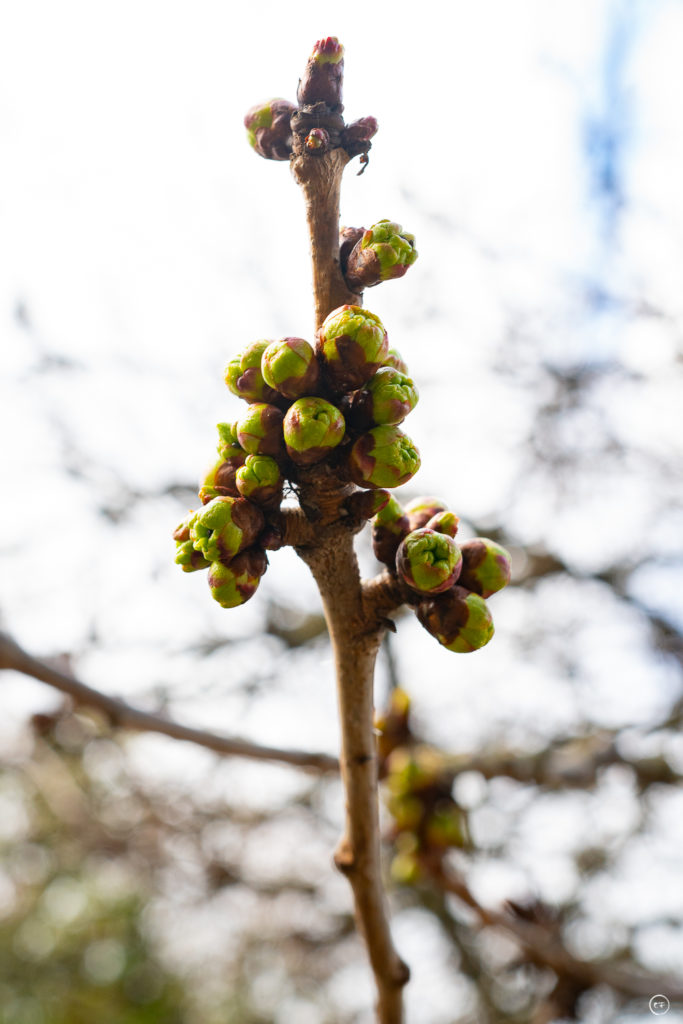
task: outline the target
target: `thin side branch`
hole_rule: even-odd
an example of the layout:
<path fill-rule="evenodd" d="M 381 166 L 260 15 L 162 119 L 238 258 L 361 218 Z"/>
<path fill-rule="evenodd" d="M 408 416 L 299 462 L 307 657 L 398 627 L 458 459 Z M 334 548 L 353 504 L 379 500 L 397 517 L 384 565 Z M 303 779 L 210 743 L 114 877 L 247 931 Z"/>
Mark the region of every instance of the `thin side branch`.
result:
<path fill-rule="evenodd" d="M 670 1000 L 683 1000 L 683 986 L 676 980 L 630 969 L 626 971 L 604 961 L 587 962 L 574 957 L 566 948 L 554 929 L 519 918 L 508 911 L 503 913 L 487 909 L 480 904 L 464 881 L 450 872 L 436 869 L 433 876 L 436 883 L 445 891 L 454 895 L 474 911 L 482 926 L 501 928 L 514 937 L 524 949 L 529 959 L 537 965 L 551 968 L 558 976 L 569 976 L 587 988 L 605 984 L 630 997 L 639 998 L 648 998 L 657 992 L 665 992 Z"/>
<path fill-rule="evenodd" d="M 77 704 L 97 709 L 114 725 L 138 731 L 157 732 L 176 739 L 185 740 L 212 750 L 224 756 L 236 756 L 265 761 L 274 761 L 318 772 L 335 772 L 339 770 L 338 759 L 323 753 L 297 751 L 259 745 L 242 739 L 225 737 L 203 730 L 189 727 L 167 718 L 137 709 L 123 701 L 101 692 L 54 668 L 47 663 L 28 654 L 8 634 L 0 633 L 0 669 L 14 670 L 37 679 L 70 696 Z"/>

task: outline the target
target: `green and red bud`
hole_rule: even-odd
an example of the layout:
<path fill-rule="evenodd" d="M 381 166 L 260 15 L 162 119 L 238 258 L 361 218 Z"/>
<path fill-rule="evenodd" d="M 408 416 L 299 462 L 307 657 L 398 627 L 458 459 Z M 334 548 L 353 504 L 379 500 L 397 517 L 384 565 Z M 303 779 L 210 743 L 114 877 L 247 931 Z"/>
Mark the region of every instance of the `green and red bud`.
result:
<path fill-rule="evenodd" d="M 214 562 L 211 566 L 208 578 L 212 596 L 223 608 L 231 608 L 243 604 L 253 596 L 267 567 L 267 558 L 264 552 L 258 548 L 251 548 L 240 553 L 228 563 Z"/>
<path fill-rule="evenodd" d="M 237 438 L 237 426 L 236 422 L 230 423 L 222 422 L 217 424 L 219 439 L 217 450 L 223 460 L 227 460 L 233 457 L 245 454 Z"/>
<path fill-rule="evenodd" d="M 241 398 L 249 402 L 274 402 L 280 397 L 275 390 L 268 386 L 263 377 L 261 370 L 262 355 L 271 343 L 267 340 L 261 339 L 251 344 L 241 353 L 229 362 L 225 371 L 225 382 L 231 392 Z"/>
<path fill-rule="evenodd" d="M 329 133 L 324 128 L 316 128 L 311 130 L 305 139 L 304 143 L 305 147 L 309 152 L 324 153 L 329 149 L 330 141 Z"/>
<path fill-rule="evenodd" d="M 443 800 L 438 802 L 425 823 L 424 836 L 427 845 L 439 848 L 461 848 L 469 846 L 470 841 L 466 815 L 453 800 Z"/>
<path fill-rule="evenodd" d="M 332 390 L 336 392 L 346 392 L 362 386 L 382 364 L 388 350 L 388 338 L 381 320 L 374 314 L 356 305 L 344 305 L 331 312 L 318 331 L 317 350 L 323 360 L 324 373 Z"/>
<path fill-rule="evenodd" d="M 377 132 L 378 128 L 377 120 L 372 116 L 366 116 L 347 125 L 341 134 L 341 145 L 351 157 L 367 152 L 371 147 L 371 140 Z"/>
<path fill-rule="evenodd" d="M 494 628 L 490 612 L 484 598 L 457 585 L 444 593 L 419 603 L 417 610 L 417 617 L 424 628 L 449 650 L 460 653 L 470 652 L 485 646 L 493 636 Z"/>
<path fill-rule="evenodd" d="M 283 430 L 287 453 L 296 464 L 304 466 L 321 461 L 342 441 L 345 431 L 345 421 L 339 410 L 333 405 L 322 398 L 312 397 L 299 398 L 289 409 L 284 418 Z"/>
<path fill-rule="evenodd" d="M 352 478 L 359 486 L 370 487 L 393 488 L 404 484 L 413 477 L 420 467 L 420 458 L 418 450 L 412 441 L 395 426 L 378 426 L 361 436 L 354 444 L 349 455 L 349 468 Z"/>
<path fill-rule="evenodd" d="M 357 429 L 364 429 L 371 425 L 396 425 L 402 422 L 414 408 L 418 400 L 418 391 L 412 379 L 399 371 L 389 367 L 380 367 L 363 388 L 353 393 L 348 402 L 350 422 Z"/>
<path fill-rule="evenodd" d="M 391 499 L 389 492 L 382 489 L 362 490 L 356 491 L 345 501 L 344 506 L 348 514 L 358 519 L 365 520 L 371 519 L 385 507 Z"/>
<path fill-rule="evenodd" d="M 253 149 L 264 158 L 278 160 L 288 160 L 292 152 L 292 133 L 290 121 L 297 108 L 291 102 L 278 98 L 251 107 L 244 119 L 248 140 Z"/>
<path fill-rule="evenodd" d="M 357 292 L 387 280 L 402 277 L 418 257 L 414 236 L 404 231 L 400 225 L 387 219 L 378 222 L 365 232 L 348 256 L 345 274 L 346 282 L 351 290 Z"/>
<path fill-rule="evenodd" d="M 263 514 L 257 506 L 242 498 L 220 497 L 215 498 L 200 511 L 196 515 L 190 526 L 189 534 L 194 546 L 208 561 L 213 562 L 221 560 L 228 561 L 233 558 L 242 550 L 253 545 L 264 526 Z"/>
<path fill-rule="evenodd" d="M 206 504 L 218 495 L 238 497 L 239 493 L 235 478 L 237 470 L 244 464 L 246 453 L 240 449 L 240 454 L 234 455 L 227 459 L 220 459 L 212 465 L 200 482 L 199 497 L 202 504 Z"/>
<path fill-rule="evenodd" d="M 396 568 L 399 575 L 408 586 L 421 593 L 439 594 L 447 590 L 456 583 L 462 567 L 462 555 L 454 540 L 448 535 L 427 528 L 423 528 L 409 533 L 401 543 L 396 554 Z"/>
<path fill-rule="evenodd" d="M 425 527 L 431 518 L 439 513 L 448 511 L 447 505 L 439 499 L 434 497 L 418 497 L 410 502 L 405 508 L 405 512 L 409 519 L 410 523 L 410 529 L 413 530 Z"/>
<path fill-rule="evenodd" d="M 459 584 L 466 589 L 487 598 L 503 588 L 511 581 L 511 564 L 509 552 L 502 546 L 487 538 L 476 538 L 464 543 L 461 547 L 463 558 L 463 566 Z"/>
<path fill-rule="evenodd" d="M 459 517 L 451 511 L 442 511 L 434 515 L 426 524 L 426 528 L 446 535 L 452 538 L 456 536 L 459 524 Z"/>
<path fill-rule="evenodd" d="M 388 502 L 376 515 L 373 521 L 372 538 L 373 550 L 377 559 L 393 569 L 395 565 L 396 553 L 401 542 L 408 533 L 410 528 L 409 521 L 395 497 L 391 496 Z"/>
<path fill-rule="evenodd" d="M 301 107 L 323 102 L 332 110 L 341 109 L 343 77 L 343 59 L 344 49 L 336 37 L 328 37 L 316 42 L 297 90 L 297 99 Z"/>
<path fill-rule="evenodd" d="M 248 455 L 243 465 L 237 469 L 235 476 L 236 487 L 241 496 L 259 505 L 271 508 L 279 506 L 282 497 L 283 485 L 283 478 L 277 462 L 269 456 L 263 455 Z"/>
<path fill-rule="evenodd" d="M 200 552 L 196 550 L 191 540 L 187 540 L 177 544 L 175 560 L 175 563 L 181 566 L 184 572 L 191 572 L 207 568 L 211 564 Z"/>
<path fill-rule="evenodd" d="M 249 406 L 248 410 L 237 422 L 237 433 L 239 442 L 247 453 L 268 455 L 276 458 L 284 454 L 283 431 L 283 424 L 284 414 L 281 409 L 271 404 L 256 402 Z"/>
<path fill-rule="evenodd" d="M 396 348 L 389 348 L 382 366 L 391 367 L 404 374 L 409 375 L 409 373 L 407 365 Z"/>
<path fill-rule="evenodd" d="M 286 398 L 295 399 L 315 393 L 319 378 L 319 366 L 314 349 L 308 342 L 300 338 L 289 337 L 269 344 L 263 353 L 261 363 L 261 373 L 267 385 Z"/>

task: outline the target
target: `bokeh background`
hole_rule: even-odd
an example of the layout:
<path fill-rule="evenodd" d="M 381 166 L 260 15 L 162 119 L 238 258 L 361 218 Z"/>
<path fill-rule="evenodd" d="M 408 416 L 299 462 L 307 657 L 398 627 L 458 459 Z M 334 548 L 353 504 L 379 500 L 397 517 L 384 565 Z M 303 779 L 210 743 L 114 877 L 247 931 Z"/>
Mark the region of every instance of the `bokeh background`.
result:
<path fill-rule="evenodd" d="M 261 160 L 247 146 L 241 117 L 251 104 L 279 94 L 291 99 L 314 39 L 336 33 L 346 46 L 346 116 L 376 115 L 380 125 L 364 175 L 346 171 L 341 221 L 362 226 L 390 216 L 416 235 L 420 259 L 405 278 L 369 291 L 365 304 L 381 316 L 420 388 L 421 401 L 406 427 L 423 454 L 422 470 L 400 495 L 437 494 L 460 514 L 462 535 L 502 538 L 514 555 L 515 584 L 494 599 L 495 643 L 465 659 L 446 652 L 407 614 L 377 670 L 377 704 L 397 682 L 408 690 L 423 738 L 463 760 L 454 791 L 469 817 L 476 852 L 460 865 L 484 904 L 540 899 L 560 915 L 568 948 L 584 959 L 607 958 L 674 975 L 683 967 L 682 630 L 683 131 L 680 108 L 683 5 L 677 0 L 483 0 L 479 3 L 253 5 L 26 1 L 0 15 L 0 311 L 2 339 L 1 626 L 36 656 L 58 657 L 89 684 L 198 725 L 272 744 L 336 752 L 338 739 L 332 668 L 314 584 L 291 550 L 277 552 L 254 600 L 228 612 L 211 601 L 203 574 L 183 575 L 173 563 L 172 528 L 196 501 L 196 479 L 213 458 L 216 421 L 237 418 L 240 404 L 222 384 L 224 362 L 256 337 L 312 336 L 309 259 L 302 200 L 286 165 Z M 339 784 L 289 769 L 228 759 L 158 736 L 123 736 L 96 715 L 72 715 L 56 693 L 18 674 L 2 673 L 0 730 L 0 1002 L 6 1023 L 368 1024 L 372 985 L 351 921 L 349 891 L 329 863 L 343 815 Z M 536 1020 L 548 973 L 518 965 L 515 945 L 495 934 L 476 934 L 454 903 L 437 915 L 420 894 L 397 887 L 392 894 L 397 944 L 414 971 L 407 998 L 409 1024 Z M 648 1021 L 648 1006 L 598 986 L 578 994 L 573 1012 L 584 1021 Z M 559 784 L 542 775 L 554 756 L 578 770 Z M 365 533 L 357 545 L 365 574 L 378 570 Z M 535 764 L 526 781 L 501 763 Z M 467 766 L 485 755 L 495 766 L 490 773 Z"/>

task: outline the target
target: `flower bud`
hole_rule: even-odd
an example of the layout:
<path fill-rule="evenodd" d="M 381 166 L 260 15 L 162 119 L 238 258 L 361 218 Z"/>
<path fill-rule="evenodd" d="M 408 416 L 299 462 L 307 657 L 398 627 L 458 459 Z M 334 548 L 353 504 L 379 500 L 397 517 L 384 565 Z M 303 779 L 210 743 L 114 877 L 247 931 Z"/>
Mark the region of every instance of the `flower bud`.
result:
<path fill-rule="evenodd" d="M 393 368 L 404 374 L 408 375 L 408 368 L 397 349 L 393 348 L 389 348 L 382 366 L 384 366 Z"/>
<path fill-rule="evenodd" d="M 426 528 L 448 536 L 454 538 L 457 534 L 459 522 L 459 517 L 450 511 L 443 511 L 434 515 L 426 524 Z"/>
<path fill-rule="evenodd" d="M 409 533 L 401 543 L 396 554 L 396 566 L 398 574 L 411 588 L 419 592 L 436 594 L 444 592 L 454 585 L 458 578 L 462 565 L 462 556 L 458 547 L 451 537 L 426 528 L 422 528 Z"/>
<path fill-rule="evenodd" d="M 379 426 L 362 435 L 354 444 L 349 455 L 349 467 L 352 478 L 359 486 L 370 487 L 392 488 L 404 484 L 413 477 L 420 467 L 420 458 L 419 453 L 413 442 L 395 426 Z"/>
<path fill-rule="evenodd" d="M 462 544 L 463 564 L 460 585 L 466 589 L 486 598 L 505 587 L 510 581 L 511 575 L 510 555 L 504 547 L 487 538 L 476 538 Z"/>
<path fill-rule="evenodd" d="M 291 116 L 297 109 L 292 103 L 279 98 L 252 107 L 245 116 L 244 123 L 247 130 L 248 141 L 258 154 L 267 159 L 288 160 L 292 152 L 292 133 L 290 125 Z"/>
<path fill-rule="evenodd" d="M 409 521 L 395 497 L 392 496 L 384 507 L 376 515 L 373 521 L 372 540 L 374 553 L 377 559 L 393 569 L 395 565 L 396 553 L 401 542 L 409 531 Z"/>
<path fill-rule="evenodd" d="M 341 134 L 341 143 L 343 147 L 351 157 L 367 152 L 371 147 L 371 141 L 378 129 L 377 119 L 370 115 L 356 120 L 345 127 Z"/>
<path fill-rule="evenodd" d="M 416 793 L 433 787 L 443 780 L 445 768 L 445 762 L 442 754 L 433 747 L 422 744 L 412 748 L 402 747 L 395 748 L 387 759 L 387 787 L 394 794 Z"/>
<path fill-rule="evenodd" d="M 235 475 L 235 480 L 238 491 L 241 496 L 261 506 L 278 507 L 282 497 L 283 484 L 282 475 L 276 461 L 269 456 L 261 455 L 248 455 L 242 467 L 238 469 Z"/>
<path fill-rule="evenodd" d="M 312 105 L 321 101 L 333 110 L 342 108 L 343 60 L 344 49 L 336 37 L 328 37 L 316 42 L 297 90 L 297 99 L 300 106 Z"/>
<path fill-rule="evenodd" d="M 469 846 L 469 837 L 466 816 L 453 800 L 442 800 L 437 803 L 425 826 L 425 840 L 428 845 L 439 848 L 457 847 L 461 848 Z"/>
<path fill-rule="evenodd" d="M 236 456 L 243 456 L 246 454 L 239 443 L 237 436 L 237 423 L 232 423 L 223 422 L 217 424 L 219 439 L 217 450 L 223 460 L 227 460 Z"/>
<path fill-rule="evenodd" d="M 383 509 L 391 499 L 389 492 L 382 489 L 364 490 L 355 491 L 344 503 L 344 507 L 350 516 L 363 520 L 370 519 Z"/>
<path fill-rule="evenodd" d="M 256 402 L 249 406 L 248 410 L 237 422 L 237 431 L 239 442 L 248 454 L 262 454 L 277 457 L 284 454 L 282 427 L 284 415 L 280 409 L 271 404 Z"/>
<path fill-rule="evenodd" d="M 300 338 L 288 337 L 268 345 L 262 356 L 261 371 L 266 384 L 287 398 L 294 399 L 314 393 L 319 377 L 319 367 L 314 350 L 308 342 Z"/>
<path fill-rule="evenodd" d="M 307 150 L 310 152 L 324 153 L 329 149 L 330 141 L 329 133 L 324 128 L 316 128 L 311 130 L 305 139 L 304 144 Z"/>
<path fill-rule="evenodd" d="M 244 464 L 246 453 L 240 449 L 240 454 L 232 456 L 227 459 L 219 459 L 207 472 L 200 483 L 199 497 L 202 504 L 206 504 L 218 495 L 238 497 L 239 493 L 236 485 L 235 476 L 237 470 Z"/>
<path fill-rule="evenodd" d="M 182 521 L 175 529 L 172 536 L 177 543 L 182 543 L 187 542 L 190 538 L 190 529 L 197 515 L 197 511 L 190 510 Z"/>
<path fill-rule="evenodd" d="M 229 362 L 225 371 L 225 382 L 231 392 L 249 402 L 271 402 L 278 399 L 278 393 L 267 385 L 262 375 L 261 364 L 263 354 L 270 344 L 268 340 L 261 339 L 251 344 L 241 353 Z"/>
<path fill-rule="evenodd" d="M 392 859 L 390 865 L 390 875 L 392 880 L 399 885 L 412 885 L 416 884 L 422 880 L 423 874 L 417 854 L 414 852 L 403 851 L 396 854 Z"/>
<path fill-rule="evenodd" d="M 418 797 L 407 794 L 392 794 L 387 801 L 387 808 L 394 821 L 395 829 L 399 831 L 409 830 L 414 832 L 418 827 L 423 815 L 423 803 Z"/>
<path fill-rule="evenodd" d="M 412 379 L 399 371 L 389 367 L 380 367 L 364 388 L 369 394 L 369 405 L 372 422 L 377 425 L 395 425 L 402 422 L 414 408 L 418 400 L 418 391 Z"/>
<path fill-rule="evenodd" d="M 297 465 L 309 465 L 324 459 L 343 439 L 345 431 L 345 424 L 343 416 L 335 406 L 321 398 L 305 397 L 298 400 L 289 408 L 284 419 L 283 432 L 288 455 Z"/>
<path fill-rule="evenodd" d="M 409 267 L 416 261 L 418 254 L 416 249 L 414 236 L 403 231 L 402 226 L 386 219 L 378 222 L 366 231 L 349 255 L 345 275 L 347 284 L 351 290 L 358 292 L 384 281 L 403 276 Z"/>
<path fill-rule="evenodd" d="M 331 312 L 318 330 L 317 349 L 324 361 L 324 371 L 332 390 L 338 393 L 352 390 L 361 386 L 371 377 L 384 361 L 388 347 L 387 334 L 379 317 L 359 306 L 344 305 Z"/>
<path fill-rule="evenodd" d="M 239 554 L 227 564 L 215 561 L 211 566 L 208 578 L 212 596 L 223 608 L 232 608 L 245 603 L 254 594 L 267 567 L 267 559 L 265 553 L 257 548 L 252 548 Z"/>
<path fill-rule="evenodd" d="M 447 506 L 440 499 L 432 497 L 419 497 L 414 499 L 404 508 L 410 522 L 410 529 L 413 530 L 424 527 L 432 517 L 441 512 L 448 511 Z"/>
<path fill-rule="evenodd" d="M 187 540 L 177 544 L 176 550 L 175 563 L 181 566 L 184 572 L 192 572 L 206 568 L 211 564 L 200 552 L 196 550 L 191 540 Z"/>
<path fill-rule="evenodd" d="M 339 235 L 339 257 L 342 273 L 345 273 L 348 257 L 357 242 L 361 240 L 365 232 L 365 228 L 345 227 L 341 227 Z"/>
<path fill-rule="evenodd" d="M 190 537 L 195 547 L 209 561 L 230 560 L 242 550 L 253 544 L 264 526 L 263 514 L 257 506 L 241 498 L 219 497 L 215 498 L 197 514 L 190 528 Z"/>
<path fill-rule="evenodd" d="M 424 628 L 449 650 L 460 653 L 474 651 L 486 645 L 492 637 L 494 632 L 493 622 L 484 598 L 457 585 L 446 592 L 435 597 L 419 603 L 417 610 L 417 617 Z"/>

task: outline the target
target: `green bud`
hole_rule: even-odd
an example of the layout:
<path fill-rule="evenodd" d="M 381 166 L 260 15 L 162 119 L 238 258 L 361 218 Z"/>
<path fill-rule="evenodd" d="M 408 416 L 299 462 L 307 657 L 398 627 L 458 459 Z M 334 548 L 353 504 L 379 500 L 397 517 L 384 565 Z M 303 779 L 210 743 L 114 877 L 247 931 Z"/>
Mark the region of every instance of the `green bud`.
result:
<path fill-rule="evenodd" d="M 287 453 L 294 462 L 300 465 L 309 465 L 324 459 L 343 439 L 345 431 L 345 424 L 343 416 L 335 406 L 321 398 L 307 397 L 295 401 L 284 418 L 283 430 Z"/>
<path fill-rule="evenodd" d="M 252 548 L 239 554 L 227 564 L 215 561 L 211 566 L 208 578 L 212 596 L 223 608 L 231 608 L 243 604 L 254 594 L 267 567 L 267 559 L 264 552 L 257 548 Z"/>
<path fill-rule="evenodd" d="M 432 813 L 427 820 L 425 828 L 425 841 L 431 846 L 439 848 L 446 848 L 453 847 L 462 848 L 469 845 L 469 837 L 466 817 L 462 810 L 451 800 L 444 800 L 438 802 Z"/>
<path fill-rule="evenodd" d="M 279 505 L 282 495 L 283 483 L 280 469 L 276 461 L 269 456 L 261 455 L 248 455 L 242 467 L 238 469 L 235 475 L 236 486 L 242 497 L 263 506 Z"/>
<path fill-rule="evenodd" d="M 178 543 L 184 543 L 190 539 L 190 529 L 196 518 L 197 512 L 193 510 L 190 510 L 182 521 L 175 529 L 173 533 L 173 539 Z"/>
<path fill-rule="evenodd" d="M 404 484 L 413 477 L 420 467 L 420 458 L 419 453 L 413 442 L 395 426 L 379 426 L 364 434 L 354 443 L 349 456 L 349 466 L 352 478 L 359 486 L 391 488 Z"/>
<path fill-rule="evenodd" d="M 279 398 L 279 394 L 266 384 L 261 371 L 261 364 L 263 354 L 270 344 L 269 340 L 261 339 L 251 344 L 241 353 L 229 362 L 225 371 L 225 382 L 231 392 L 241 398 L 249 402 L 271 402 Z"/>
<path fill-rule="evenodd" d="M 409 373 L 407 365 L 396 348 L 389 348 L 382 366 L 384 366 L 393 368 L 404 374 L 409 375 Z"/>
<path fill-rule="evenodd" d="M 399 546 L 396 556 L 396 568 L 401 578 L 412 588 L 419 592 L 436 594 L 444 592 L 454 585 L 458 578 L 462 565 L 462 556 L 458 547 L 451 537 L 426 528 L 422 528 L 409 533 Z"/>
<path fill-rule="evenodd" d="M 211 564 L 200 552 L 196 550 L 191 540 L 187 540 L 177 544 L 176 549 L 175 563 L 181 566 L 184 572 L 191 572 L 206 568 Z"/>
<path fill-rule="evenodd" d="M 319 376 L 319 367 L 313 348 L 308 342 L 300 338 L 288 337 L 268 345 L 263 354 L 261 364 L 262 375 L 267 384 L 286 398 L 295 399 L 312 394 L 316 388 Z"/>
<path fill-rule="evenodd" d="M 232 423 L 223 422 L 217 424 L 219 439 L 217 450 L 223 460 L 227 460 L 235 456 L 244 456 L 245 453 L 238 441 L 237 434 L 237 426 L 236 422 Z"/>
<path fill-rule="evenodd" d="M 362 386 L 384 362 L 388 348 L 388 338 L 381 320 L 374 314 L 358 306 L 344 305 L 331 312 L 318 331 L 317 350 L 323 360 L 324 373 L 332 390 L 338 393 L 355 389 Z"/>
<path fill-rule="evenodd" d="M 448 536 L 454 538 L 457 534 L 459 522 L 459 517 L 450 511 L 443 511 L 434 515 L 426 524 L 426 528 Z"/>
<path fill-rule="evenodd" d="M 258 154 L 267 159 L 288 160 L 292 152 L 292 133 L 290 121 L 297 108 L 287 100 L 277 98 L 254 106 L 245 115 L 244 122 L 249 143 Z"/>
<path fill-rule="evenodd" d="M 416 830 L 421 820 L 423 813 L 423 805 L 420 799 L 410 794 L 396 794 L 390 796 L 387 801 L 387 807 L 393 819 L 397 830 Z"/>
<path fill-rule="evenodd" d="M 387 219 L 378 222 L 365 232 L 349 255 L 346 268 L 346 281 L 351 291 L 358 292 L 384 281 L 403 276 L 409 267 L 416 261 L 418 254 L 416 249 L 414 236 L 403 231 L 402 226 Z"/>
<path fill-rule="evenodd" d="M 262 454 L 277 457 L 284 454 L 283 437 L 282 429 L 284 414 L 280 409 L 271 404 L 256 402 L 250 405 L 247 411 L 237 422 L 238 439 L 244 450 L 250 454 Z"/>
<path fill-rule="evenodd" d="M 230 560 L 242 550 L 253 544 L 264 525 L 263 514 L 257 506 L 241 498 L 223 497 L 216 497 L 197 514 L 190 527 L 190 537 L 196 549 L 209 561 Z"/>
<path fill-rule="evenodd" d="M 366 388 L 370 395 L 371 418 L 374 424 L 381 425 L 385 424 L 394 425 L 402 422 L 405 418 L 414 408 L 418 400 L 418 391 L 412 379 L 399 371 L 389 367 L 380 367 L 367 384 Z"/>
<path fill-rule="evenodd" d="M 419 603 L 417 610 L 418 619 L 425 629 L 449 650 L 460 653 L 474 651 L 486 645 L 492 637 L 494 632 L 493 622 L 485 600 L 477 594 L 468 591 L 457 585 L 446 592 L 435 597 Z"/>
<path fill-rule="evenodd" d="M 418 529 L 424 527 L 432 517 L 441 512 L 448 511 L 446 504 L 437 498 L 431 497 L 418 497 L 410 502 L 405 508 L 406 515 L 408 516 L 411 530 Z"/>
<path fill-rule="evenodd" d="M 390 866 L 390 874 L 393 881 L 400 885 L 413 885 L 418 883 L 422 878 L 423 874 L 417 854 L 408 852 L 399 852 L 392 858 Z"/>
<path fill-rule="evenodd" d="M 395 497 L 391 496 L 388 502 L 376 515 L 373 521 L 372 540 L 374 553 L 377 559 L 390 567 L 394 569 L 396 553 L 401 542 L 409 531 L 409 521 Z"/>
<path fill-rule="evenodd" d="M 510 583 L 511 573 L 510 555 L 504 547 L 487 538 L 476 538 L 464 543 L 461 547 L 463 558 L 463 566 L 459 584 L 466 589 L 487 598 Z"/>
<path fill-rule="evenodd" d="M 397 747 L 387 758 L 387 786 L 393 794 L 415 793 L 437 785 L 443 779 L 445 764 L 443 756 L 435 749 L 426 745 L 420 745 L 413 748 L 405 747 Z"/>
<path fill-rule="evenodd" d="M 207 503 L 218 495 L 238 497 L 239 495 L 235 480 L 236 471 L 244 464 L 245 454 L 240 448 L 240 453 L 225 460 L 221 458 L 211 466 L 200 482 L 199 497 L 203 505 Z"/>

